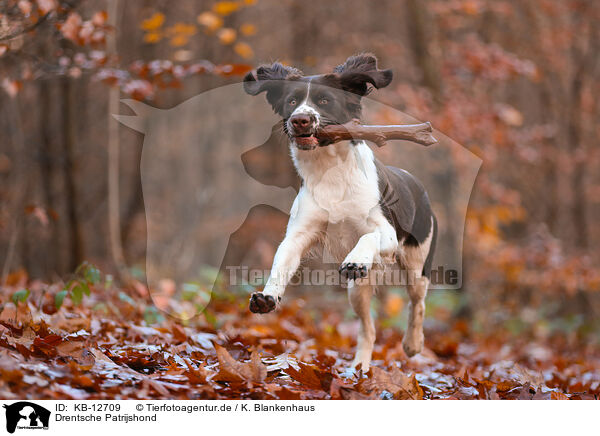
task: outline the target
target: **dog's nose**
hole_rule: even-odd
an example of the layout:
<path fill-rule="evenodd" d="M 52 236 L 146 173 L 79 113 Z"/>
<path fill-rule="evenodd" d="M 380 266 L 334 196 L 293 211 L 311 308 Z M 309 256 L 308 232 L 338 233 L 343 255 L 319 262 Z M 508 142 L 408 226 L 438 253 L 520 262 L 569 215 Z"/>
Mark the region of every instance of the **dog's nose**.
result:
<path fill-rule="evenodd" d="M 290 121 L 292 125 L 295 129 L 302 130 L 308 128 L 311 122 L 311 118 L 309 115 L 303 114 L 296 114 L 296 115 L 291 116 Z"/>

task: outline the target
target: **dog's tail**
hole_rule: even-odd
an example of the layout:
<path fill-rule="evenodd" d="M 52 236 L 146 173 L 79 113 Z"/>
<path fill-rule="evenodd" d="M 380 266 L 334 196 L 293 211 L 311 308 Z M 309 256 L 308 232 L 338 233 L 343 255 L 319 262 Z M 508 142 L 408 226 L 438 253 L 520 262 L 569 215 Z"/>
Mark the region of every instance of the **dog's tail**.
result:
<path fill-rule="evenodd" d="M 438 227 L 437 220 L 434 214 L 431 214 L 432 219 L 433 231 L 432 238 L 428 253 L 423 267 L 422 274 L 424 277 L 430 278 L 431 271 L 433 259 L 435 252 L 438 233 Z"/>

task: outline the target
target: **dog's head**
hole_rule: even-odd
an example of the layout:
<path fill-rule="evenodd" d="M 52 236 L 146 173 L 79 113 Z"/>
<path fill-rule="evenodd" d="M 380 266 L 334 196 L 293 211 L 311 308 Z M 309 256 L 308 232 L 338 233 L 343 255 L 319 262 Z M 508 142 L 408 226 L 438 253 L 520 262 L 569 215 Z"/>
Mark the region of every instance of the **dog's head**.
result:
<path fill-rule="evenodd" d="M 331 124 L 342 124 L 360 117 L 361 109 L 361 98 L 369 93 L 373 88 L 381 88 L 390 84 L 393 75 L 391 70 L 378 70 L 376 57 L 371 54 L 360 54 L 347 59 L 345 63 L 336 67 L 332 73 L 310 76 L 305 76 L 297 69 L 277 63 L 267 66 L 261 66 L 254 72 L 248 73 L 244 79 L 244 89 L 250 96 L 266 92 L 266 97 L 276 113 L 282 116 L 286 132 L 295 146 L 302 150 L 310 150 L 320 144 L 315 135 L 318 129 Z"/>

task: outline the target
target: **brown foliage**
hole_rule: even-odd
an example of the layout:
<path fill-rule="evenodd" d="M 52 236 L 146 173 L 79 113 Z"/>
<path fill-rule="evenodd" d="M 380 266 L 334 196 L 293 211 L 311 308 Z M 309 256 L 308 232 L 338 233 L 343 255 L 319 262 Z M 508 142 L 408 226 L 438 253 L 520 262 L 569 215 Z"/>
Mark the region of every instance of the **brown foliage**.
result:
<path fill-rule="evenodd" d="M 287 304 L 278 312 L 264 316 L 247 313 L 247 297 L 223 292 L 215 295 L 205 314 L 184 324 L 162 318 L 138 291 L 97 284 L 91 285 L 91 293 L 77 306 L 67 297 L 58 311 L 50 303 L 62 286 L 28 282 L 32 293 L 23 301 L 11 302 L 23 279 L 10 275 L 15 285 L 2 288 L 0 322 L 0 395 L 4 398 L 182 398 L 329 399 L 594 399 L 600 394 L 599 357 L 590 346 L 568 343 L 563 336 L 551 337 L 545 341 L 522 338 L 518 340 L 499 333 L 493 337 L 472 336 L 463 322 L 451 323 L 451 328 L 427 331 L 426 350 L 409 360 L 400 347 L 402 336 L 396 329 L 380 327 L 372 367 L 368 373 L 347 371 L 354 347 L 354 322 L 343 321 L 337 312 L 328 310 L 316 312 L 305 306 L 301 299 Z"/>

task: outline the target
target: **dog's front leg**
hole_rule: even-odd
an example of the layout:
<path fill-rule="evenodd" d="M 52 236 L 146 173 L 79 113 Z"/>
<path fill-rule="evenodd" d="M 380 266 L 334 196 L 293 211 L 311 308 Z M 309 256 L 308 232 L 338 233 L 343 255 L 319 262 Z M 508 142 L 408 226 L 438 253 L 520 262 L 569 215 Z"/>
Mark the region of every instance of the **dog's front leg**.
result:
<path fill-rule="evenodd" d="M 394 259 L 398 246 L 398 242 L 395 230 L 387 221 L 379 209 L 375 208 L 371 212 L 366 224 L 374 226 L 374 230 L 361 236 L 357 243 L 344 260 L 339 269 L 341 275 L 349 280 L 366 277 L 368 272 L 374 263 L 392 263 Z"/>
<path fill-rule="evenodd" d="M 288 233 L 278 248 L 274 260 L 270 275 L 263 291 L 252 294 L 249 307 L 251 312 L 258 313 L 267 313 L 275 309 L 281 298 L 289 281 L 299 267 L 303 253 L 307 250 L 313 240 L 313 234 L 293 231 L 295 232 Z"/>
<path fill-rule="evenodd" d="M 317 239 L 324 230 L 327 221 L 326 214 L 301 190 L 295 201 L 291 211 L 286 236 L 277 249 L 270 275 L 263 291 L 252 294 L 249 307 L 250 311 L 257 313 L 267 313 L 274 310 L 280 301 L 287 285 L 299 266 L 303 255 Z"/>
<path fill-rule="evenodd" d="M 339 269 L 341 275 L 349 280 L 355 280 L 361 278 L 366 277 L 368 272 L 371 268 L 374 261 L 378 253 L 380 244 L 380 233 L 376 231 L 362 235 L 357 244 L 346 257 Z"/>

